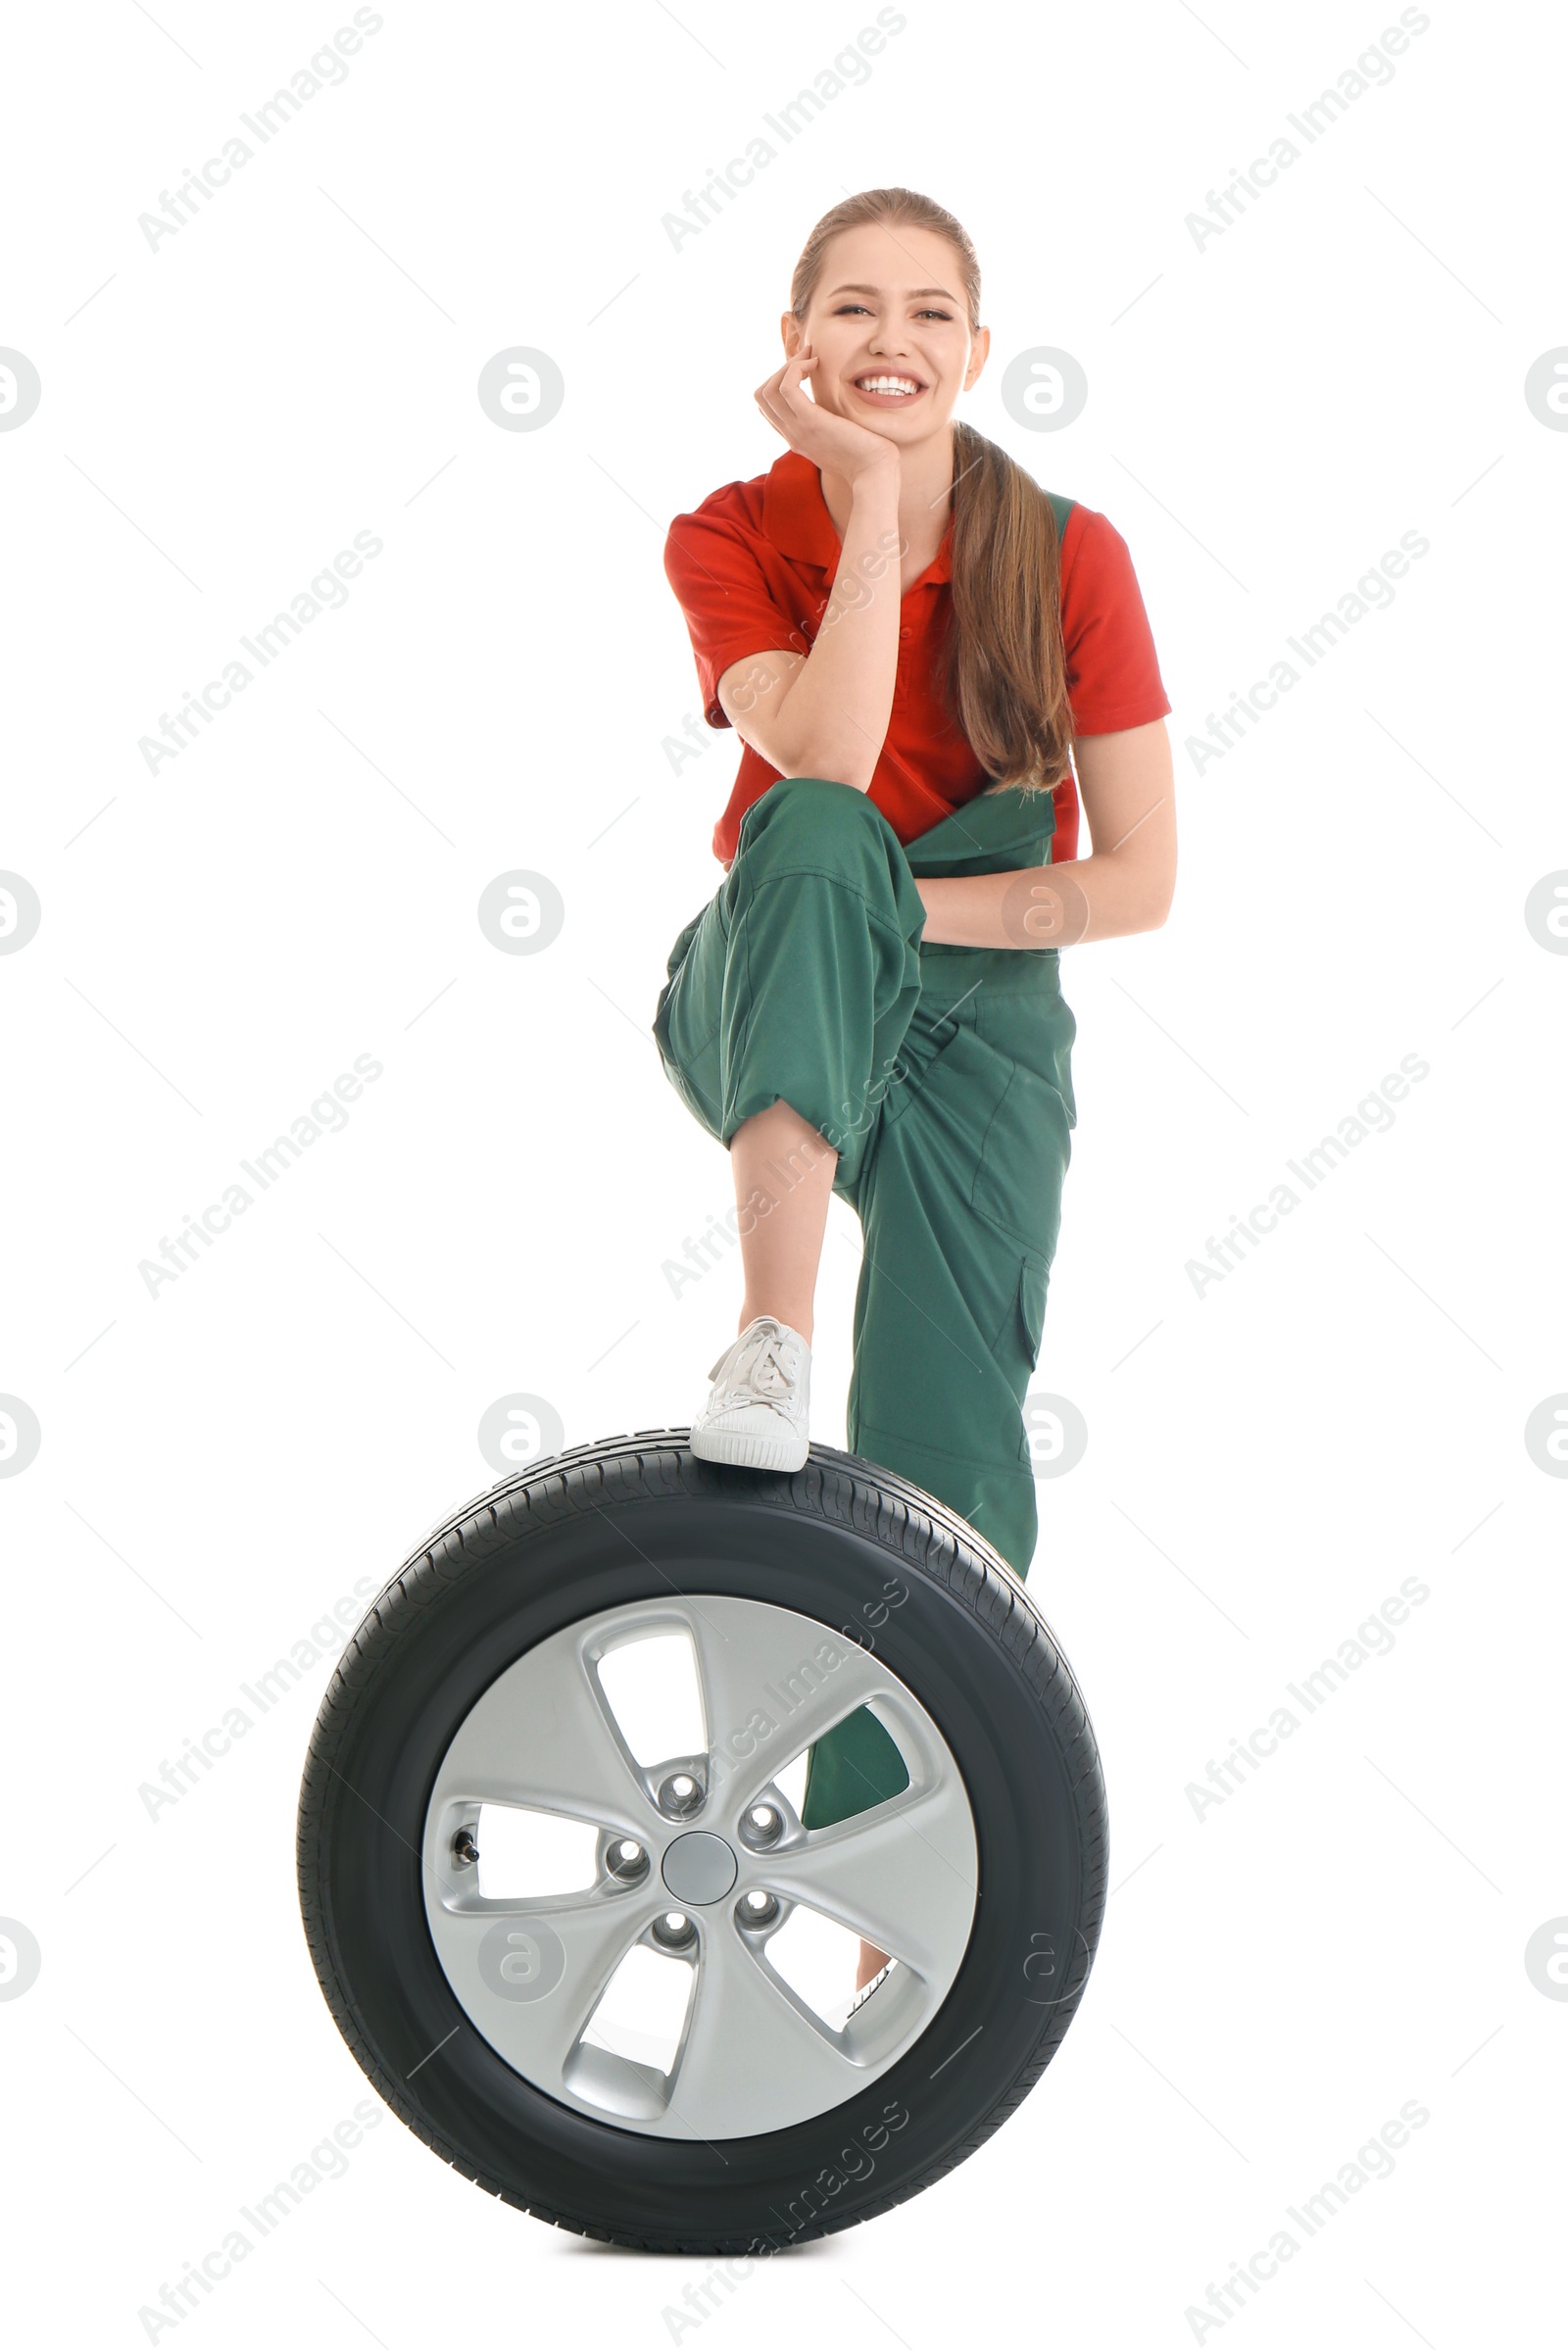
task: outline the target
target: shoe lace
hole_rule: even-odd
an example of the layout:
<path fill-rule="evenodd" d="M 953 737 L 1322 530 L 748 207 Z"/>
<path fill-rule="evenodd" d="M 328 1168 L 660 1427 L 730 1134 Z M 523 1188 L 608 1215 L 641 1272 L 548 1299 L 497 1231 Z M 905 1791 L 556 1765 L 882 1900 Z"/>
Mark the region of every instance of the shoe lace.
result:
<path fill-rule="evenodd" d="M 742 1399 L 766 1401 L 781 1413 L 786 1411 L 798 1385 L 799 1351 L 797 1344 L 777 1321 L 766 1321 L 747 1335 L 731 1366 L 722 1391 L 713 1397 L 713 1408 L 722 1408 L 731 1401 Z M 730 1352 L 727 1348 L 710 1369 L 710 1378 L 716 1381 Z"/>

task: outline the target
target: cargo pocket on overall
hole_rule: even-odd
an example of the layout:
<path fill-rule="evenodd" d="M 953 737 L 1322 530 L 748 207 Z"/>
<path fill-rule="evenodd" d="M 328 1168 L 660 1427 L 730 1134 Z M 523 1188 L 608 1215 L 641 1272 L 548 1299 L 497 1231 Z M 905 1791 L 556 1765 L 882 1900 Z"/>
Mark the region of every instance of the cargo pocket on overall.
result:
<path fill-rule="evenodd" d="M 1054 1258 L 1059 1232 L 1063 1184 L 1070 1156 L 1071 1124 L 1066 1103 L 1057 1088 L 1032 1068 L 998 1055 L 1010 1074 L 985 1130 L 971 1193 L 973 1209 L 1007 1234 L 1017 1246 L 1048 1267 Z"/>
<path fill-rule="evenodd" d="M 882 1102 L 883 1117 L 896 1123 L 918 1095 L 933 1123 L 933 1135 L 945 1141 L 956 1165 L 963 1169 L 962 1191 L 973 1204 L 973 1189 L 986 1134 L 1006 1092 L 1012 1065 L 980 1036 L 972 1023 L 938 1017 L 929 1030 L 912 1024 L 894 1057 Z"/>

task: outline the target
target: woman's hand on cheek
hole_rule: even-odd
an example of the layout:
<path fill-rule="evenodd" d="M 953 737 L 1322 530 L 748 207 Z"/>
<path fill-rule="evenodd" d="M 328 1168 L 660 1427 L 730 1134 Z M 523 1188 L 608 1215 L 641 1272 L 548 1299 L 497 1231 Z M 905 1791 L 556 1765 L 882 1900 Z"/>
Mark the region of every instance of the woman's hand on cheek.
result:
<path fill-rule="evenodd" d="M 835 473 L 852 482 L 876 467 L 888 467 L 896 477 L 900 459 L 897 446 L 889 439 L 818 406 L 803 389 L 806 378 L 818 367 L 817 358 L 806 346 L 758 388 L 755 397 L 760 411 L 790 447 L 825 471 Z"/>

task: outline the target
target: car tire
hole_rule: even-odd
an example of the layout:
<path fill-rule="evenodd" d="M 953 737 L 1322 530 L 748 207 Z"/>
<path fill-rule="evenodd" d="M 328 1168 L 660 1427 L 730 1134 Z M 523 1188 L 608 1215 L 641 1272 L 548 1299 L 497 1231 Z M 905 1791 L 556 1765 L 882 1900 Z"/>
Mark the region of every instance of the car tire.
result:
<path fill-rule="evenodd" d="M 938 2181 L 1004 2123 L 1045 2071 L 1081 2000 L 1102 1925 L 1108 1855 L 1104 1788 L 1091 1721 L 1069 1668 L 1023 1584 L 971 1527 L 905 1478 L 821 1444 L 799 1473 L 771 1474 L 700 1462 L 679 1428 L 616 1437 L 537 1461 L 436 1528 L 373 1599 L 341 1655 L 312 1734 L 298 1809 L 297 1879 L 306 1939 L 325 1999 L 348 2047 L 382 2099 L 428 2148 L 490 2193 L 556 2227 L 649 2251 L 756 2257 L 872 2218 Z M 584 1627 L 638 1623 L 755 1628 L 760 1639 L 804 1618 L 818 1667 L 794 1676 L 806 1721 L 859 1678 L 917 1759 L 913 1790 L 840 1827 L 808 1835 L 792 1814 L 786 1845 L 797 1896 L 813 1868 L 846 1869 L 827 1841 L 864 1831 L 861 1853 L 886 1852 L 900 1803 L 926 1850 L 922 1874 L 900 1861 L 915 1960 L 858 2014 L 886 2002 L 884 2034 L 793 2061 L 809 2036 L 723 1898 L 694 1910 L 703 1968 L 727 1968 L 769 2025 L 725 2075 L 714 2053 L 728 2046 L 710 2007 L 698 2115 L 678 2119 L 683 2053 L 662 2095 L 656 2071 L 572 2051 L 561 2075 L 519 2071 L 508 2032 L 545 2033 L 549 2000 L 582 1999 L 582 1983 L 484 1979 L 527 2010 L 460 1986 L 491 1906 L 463 1889 L 440 1790 L 481 1708 L 522 1690 L 520 1745 L 549 1743 L 545 1663 L 586 1653 Z M 708 1729 L 709 1751 L 692 1759 L 710 1832 L 700 1852 L 741 1851 L 726 1789 L 802 1747 L 774 1674 L 773 1732 Z M 581 1915 L 511 1933 L 522 1972 L 582 1919 Z M 666 1883 L 676 1880 L 674 1843 L 654 1815 L 643 1836 Z M 603 1938 L 622 1888 L 603 1880 L 593 1893 L 592 1931 Z M 613 1827 L 641 1800 L 635 1787 L 606 1804 Z M 684 1867 L 700 1847 L 685 1829 Z"/>

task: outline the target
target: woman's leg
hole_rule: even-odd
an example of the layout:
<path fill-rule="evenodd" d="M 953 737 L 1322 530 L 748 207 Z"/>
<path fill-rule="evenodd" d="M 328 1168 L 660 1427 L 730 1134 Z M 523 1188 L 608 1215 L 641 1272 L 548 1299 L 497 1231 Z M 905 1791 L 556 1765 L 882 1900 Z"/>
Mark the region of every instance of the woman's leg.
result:
<path fill-rule="evenodd" d="M 735 1134 L 730 1147 L 738 1206 L 755 1210 L 763 1199 L 770 1202 L 768 1213 L 740 1221 L 746 1289 L 737 1328 L 744 1329 L 756 1314 L 771 1312 L 811 1342 L 815 1284 L 838 1153 L 787 1102 L 781 1100 L 747 1119 Z M 862 1938 L 854 1987 L 859 1991 L 888 1964 L 886 1953 Z"/>
<path fill-rule="evenodd" d="M 1038 1532 L 1036 1483 L 1021 1408 L 1039 1356 L 1075 1115 L 1069 1067 L 1076 1023 L 1051 973 L 1014 992 L 981 986 L 957 1009 L 956 1021 L 926 1070 L 910 1081 L 904 1114 L 883 1133 L 858 1200 L 864 1236 L 847 1420 L 851 1449 L 911 1478 L 972 1524 L 1021 1579 L 1028 1576 Z"/>
<path fill-rule="evenodd" d="M 829 1198 L 835 1189 L 850 1197 L 919 994 L 923 906 L 894 830 L 865 795 L 825 779 L 794 778 L 777 782 L 746 812 L 734 863 L 715 897 L 678 940 L 653 1027 L 668 1076 L 706 1128 L 730 1148 L 745 1279 L 740 1328 L 759 1313 L 772 1313 L 810 1341 L 814 1288 Z"/>
<path fill-rule="evenodd" d="M 971 982 L 959 957 L 934 965 L 945 983 L 941 999 L 928 983 L 903 1054 L 909 1071 L 864 1169 L 857 1198 L 864 1243 L 855 1323 L 855 1364 L 847 1406 L 850 1449 L 907 1476 L 957 1511 L 1023 1578 L 1037 1542 L 1036 1489 L 1021 1408 L 1038 1356 L 1074 1113 L 1069 1070 L 1074 1019 L 1051 982 L 1032 976 L 1024 992 L 1007 994 L 1005 968 L 987 984 Z M 898 1790 L 903 1767 L 875 1719 L 862 1709 L 814 1746 L 805 1815 L 812 1828 L 853 1815 Z M 864 1945 L 859 1982 L 868 1981 L 882 1955 Z M 956 990 L 956 1020 L 936 1007 Z"/>
<path fill-rule="evenodd" d="M 812 1341 L 814 1293 L 828 1208 L 840 1154 L 785 1099 L 744 1119 L 730 1143 L 745 1287 L 736 1330 L 744 1330 L 757 1315 L 771 1314 Z"/>
<path fill-rule="evenodd" d="M 848 787 L 816 779 L 788 779 L 775 785 L 746 813 L 734 865 L 713 900 L 677 939 L 653 1027 L 667 1075 L 706 1129 L 730 1147 L 745 1278 L 740 1329 L 758 1313 L 771 1313 L 811 1340 L 814 1291 L 829 1198 L 835 1189 L 852 1199 L 918 1000 L 924 908 L 897 837 L 873 804 Z M 857 1763 L 886 1772 L 886 1758 L 853 1734 L 836 1738 L 838 1775 L 860 1787 Z M 882 1952 L 862 1943 L 858 1988 L 885 1964 Z M 847 1817 L 865 1800 L 850 1794 L 827 1819 Z M 866 1715 L 870 1738 L 898 1753 L 879 1725 Z M 818 1811 L 825 1781 L 816 1773 Z"/>

